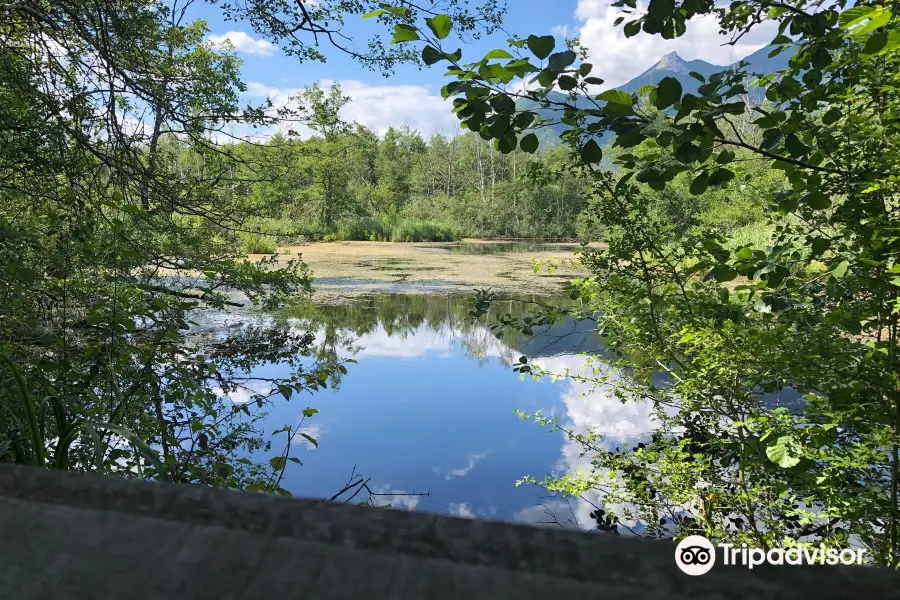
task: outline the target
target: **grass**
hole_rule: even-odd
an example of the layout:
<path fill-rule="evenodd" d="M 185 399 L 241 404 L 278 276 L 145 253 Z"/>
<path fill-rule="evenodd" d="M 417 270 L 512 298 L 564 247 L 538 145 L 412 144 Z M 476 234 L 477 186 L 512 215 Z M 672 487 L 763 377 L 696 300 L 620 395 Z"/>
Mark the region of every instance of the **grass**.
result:
<path fill-rule="evenodd" d="M 755 222 L 736 229 L 729 234 L 729 241 L 728 248 L 732 249 L 740 247 L 744 245 L 750 245 L 755 248 L 760 249 L 764 249 L 771 244 L 771 237 L 774 229 L 769 223 L 763 222 Z"/>
<path fill-rule="evenodd" d="M 274 254 L 277 246 L 290 245 L 303 242 L 317 241 L 440 242 L 458 241 L 466 237 L 467 232 L 455 226 L 443 222 L 407 219 L 365 218 L 342 221 L 328 228 L 316 227 L 303 222 L 289 219 L 266 218 L 254 220 L 245 227 L 252 232 L 242 232 L 238 236 L 241 252 L 252 254 Z"/>
<path fill-rule="evenodd" d="M 276 238 L 270 235 L 262 234 L 240 233 L 239 236 L 241 252 L 248 254 L 275 254 L 277 242 Z"/>

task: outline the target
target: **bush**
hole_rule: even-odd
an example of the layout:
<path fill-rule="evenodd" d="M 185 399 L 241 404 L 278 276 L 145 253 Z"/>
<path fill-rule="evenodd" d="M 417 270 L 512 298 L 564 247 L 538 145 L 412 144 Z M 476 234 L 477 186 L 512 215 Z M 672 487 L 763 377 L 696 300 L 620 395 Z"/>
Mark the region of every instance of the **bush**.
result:
<path fill-rule="evenodd" d="M 438 242 L 457 241 L 465 237 L 466 232 L 453 225 L 443 222 L 415 219 L 363 218 L 341 221 L 328 228 L 315 227 L 307 223 L 291 219 L 255 219 L 245 227 L 260 233 L 239 233 L 240 252 L 250 253 L 269 254 L 276 252 L 276 245 L 289 245 L 293 243 L 305 241 L 373 241 L 396 242 Z"/>
<path fill-rule="evenodd" d="M 437 222 L 406 219 L 394 222 L 383 219 L 361 219 L 350 221 L 344 221 L 337 224 L 327 233 L 322 237 L 326 241 L 384 241 L 399 242 L 456 241 L 463 238 L 465 233 L 451 225 Z"/>
<path fill-rule="evenodd" d="M 241 252 L 248 254 L 276 254 L 276 239 L 270 235 L 262 234 L 241 233 L 239 236 Z"/>
<path fill-rule="evenodd" d="M 391 241 L 398 242 L 419 242 L 428 241 L 437 242 L 456 241 L 464 237 L 462 232 L 451 225 L 441 223 L 426 221 L 415 221 L 405 220 L 394 225 L 391 234 Z"/>

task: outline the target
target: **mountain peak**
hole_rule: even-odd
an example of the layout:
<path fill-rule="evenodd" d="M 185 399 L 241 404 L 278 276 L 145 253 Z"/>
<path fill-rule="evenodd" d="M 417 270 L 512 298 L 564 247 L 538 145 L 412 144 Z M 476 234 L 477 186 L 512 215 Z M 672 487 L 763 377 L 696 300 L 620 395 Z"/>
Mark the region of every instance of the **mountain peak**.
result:
<path fill-rule="evenodd" d="M 656 65 L 657 68 L 667 68 L 672 69 L 685 64 L 685 61 L 674 51 L 663 56 Z"/>

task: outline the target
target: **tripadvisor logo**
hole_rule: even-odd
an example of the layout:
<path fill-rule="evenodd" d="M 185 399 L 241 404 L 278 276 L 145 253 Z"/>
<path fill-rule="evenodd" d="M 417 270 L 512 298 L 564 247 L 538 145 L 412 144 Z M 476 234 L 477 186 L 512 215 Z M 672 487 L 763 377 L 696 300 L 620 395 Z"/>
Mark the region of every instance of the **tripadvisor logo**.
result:
<path fill-rule="evenodd" d="M 685 538 L 676 546 L 675 555 L 676 564 L 680 570 L 689 575 L 695 576 L 704 574 L 711 570 L 716 561 L 715 547 L 708 539 L 702 536 L 693 535 Z"/>
<path fill-rule="evenodd" d="M 752 548 L 743 543 L 739 548 L 729 544 L 719 544 L 722 554 L 722 564 L 729 566 L 745 566 L 750 569 L 763 564 L 778 565 L 801 565 L 805 564 L 836 565 L 863 565 L 865 550 L 850 548 L 829 548 L 821 544 L 817 547 L 774 548 L 767 551 L 759 548 Z M 675 548 L 675 563 L 681 571 L 692 576 L 702 575 L 710 571 L 716 563 L 717 555 L 716 547 L 704 536 L 692 535 L 682 540 Z"/>

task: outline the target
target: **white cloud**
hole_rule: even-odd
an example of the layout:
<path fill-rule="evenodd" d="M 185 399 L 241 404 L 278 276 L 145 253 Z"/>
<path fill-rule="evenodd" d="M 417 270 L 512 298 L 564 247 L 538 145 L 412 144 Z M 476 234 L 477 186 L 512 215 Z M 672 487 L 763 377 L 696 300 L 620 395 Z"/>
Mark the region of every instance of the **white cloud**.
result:
<path fill-rule="evenodd" d="M 427 136 L 433 133 L 451 133 L 459 130 L 459 121 L 451 112 L 452 106 L 425 86 L 411 85 L 371 85 L 355 80 L 343 80 L 336 82 L 341 85 L 343 92 L 352 99 L 341 113 L 346 121 L 357 122 L 381 134 L 391 127 L 409 126 Z M 247 91 L 250 96 L 270 98 L 276 107 L 292 104 L 292 97 L 301 92 L 303 88 L 280 88 L 268 86 L 258 82 L 249 82 Z M 334 82 L 329 80 L 324 80 L 318 83 L 326 89 Z"/>
<path fill-rule="evenodd" d="M 476 518 L 474 512 L 469 508 L 468 503 L 450 503 L 448 507 L 448 513 L 459 517 L 468 518 Z"/>
<path fill-rule="evenodd" d="M 623 403 L 613 396 L 609 385 L 594 387 L 593 383 L 564 379 L 559 381 L 564 387 L 560 398 L 565 407 L 565 414 L 560 417 L 566 427 L 578 433 L 589 430 L 601 435 L 600 445 L 611 449 L 623 443 L 634 443 L 651 431 L 658 422 L 653 415 L 651 406 L 645 402 L 630 401 Z M 551 500 L 545 504 L 523 510 L 514 518 L 530 522 L 552 521 L 551 513 L 565 526 L 578 526 L 584 528 L 593 528 L 595 524 L 589 513 L 594 509 L 588 502 L 576 500 L 569 502 Z M 555 474 L 572 473 L 590 474 L 592 470 L 590 455 L 583 456 L 584 449 L 581 444 L 571 440 L 562 434 L 562 450 L 560 459 L 555 468 Z M 584 357 L 574 356 L 559 356 L 537 359 L 532 362 L 543 368 L 558 373 L 563 373 L 567 368 L 572 375 L 591 377 L 590 369 L 586 366 Z M 585 498 L 596 505 L 603 505 L 601 492 L 592 490 L 585 494 Z M 601 364 L 595 363 L 596 368 L 602 368 Z"/>
<path fill-rule="evenodd" d="M 620 9 L 612 6 L 610 0 L 579 0 L 575 15 L 580 24 L 580 39 L 589 50 L 589 60 L 593 65 L 592 75 L 605 79 L 605 87 L 616 87 L 635 77 L 655 64 L 664 55 L 674 51 L 685 60 L 701 59 L 716 65 L 729 65 L 767 45 L 776 34 L 776 25 L 770 21 L 758 26 L 733 46 L 722 46 L 731 38 L 720 35 L 717 20 L 712 16 L 696 17 L 688 22 L 686 34 L 673 40 L 665 40 L 659 35 L 650 35 L 643 32 L 631 38 L 625 38 L 621 25 L 613 26 L 614 21 L 620 14 Z M 646 3 L 638 2 L 639 11 L 646 11 Z"/>
<path fill-rule="evenodd" d="M 484 452 L 480 453 L 473 453 L 468 455 L 466 467 L 451 469 L 445 475 L 445 480 L 449 480 L 455 477 L 464 477 L 481 461 L 485 459 L 489 454 L 489 452 Z"/>
<path fill-rule="evenodd" d="M 455 338 L 441 335 L 420 329 L 413 333 L 403 336 L 391 336 L 380 326 L 376 331 L 359 337 L 356 343 L 360 348 L 356 356 L 387 358 L 419 358 L 434 352 L 445 354 L 453 347 Z"/>
<path fill-rule="evenodd" d="M 314 425 L 300 428 L 292 437 L 291 444 L 305 445 L 308 451 L 316 450 L 317 446 L 304 437 L 304 434 L 309 436 L 317 441 L 321 440 L 322 433 L 322 429 L 320 425 Z"/>
<path fill-rule="evenodd" d="M 271 392 L 272 387 L 269 383 L 251 381 L 241 385 L 241 386 L 227 394 L 219 385 L 211 389 L 216 396 L 229 399 L 236 404 L 240 404 L 248 402 L 257 395 L 267 395 Z"/>
<path fill-rule="evenodd" d="M 246 33 L 241 31 L 230 31 L 222 35 L 211 35 L 207 38 L 211 44 L 218 47 L 231 47 L 239 53 L 269 57 L 273 56 L 276 48 L 274 44 L 262 39 L 255 39 Z"/>
<path fill-rule="evenodd" d="M 562 500 L 549 500 L 544 503 L 527 507 L 516 512 L 512 518 L 513 521 L 527 523 L 532 525 L 571 528 L 583 528 L 590 524 L 576 522 L 577 517 L 575 509 L 578 500 L 573 500 L 569 502 Z"/>
<path fill-rule="evenodd" d="M 570 30 L 568 25 L 557 25 L 552 28 L 551 31 L 554 36 L 565 39 L 569 37 Z"/>
<path fill-rule="evenodd" d="M 392 508 L 397 509 L 404 509 L 410 511 L 415 510 L 421 499 L 421 495 L 409 494 L 404 490 L 391 490 L 389 485 L 374 488 L 374 492 L 382 495 L 374 496 L 372 499 L 373 504 L 378 507 L 383 507 L 388 505 Z"/>
<path fill-rule="evenodd" d="M 476 342 L 481 356 L 511 359 L 515 352 L 506 346 L 486 327 L 480 327 L 465 334 L 460 330 L 446 326 L 437 331 L 424 326 L 402 336 L 395 332 L 391 336 L 381 324 L 371 332 L 354 338 L 351 344 L 343 348 L 345 354 L 360 358 L 405 358 L 410 359 L 421 358 L 432 353 L 445 356 L 449 355 L 451 350 L 467 340 Z M 289 321 L 296 331 L 307 331 L 306 322 L 301 319 L 294 319 Z M 325 338 L 325 329 L 319 329 L 315 335 L 315 344 L 322 344 Z"/>

